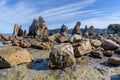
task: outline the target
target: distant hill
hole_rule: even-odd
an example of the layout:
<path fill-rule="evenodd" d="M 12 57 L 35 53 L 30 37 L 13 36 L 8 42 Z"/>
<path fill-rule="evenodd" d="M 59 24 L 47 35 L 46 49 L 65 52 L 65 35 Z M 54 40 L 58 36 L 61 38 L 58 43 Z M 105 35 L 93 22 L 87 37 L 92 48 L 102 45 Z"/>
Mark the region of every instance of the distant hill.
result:
<path fill-rule="evenodd" d="M 96 33 L 100 34 L 106 31 L 108 29 L 95 29 Z M 59 33 L 60 32 L 60 28 L 56 29 L 49 30 L 49 33 L 53 32 L 54 33 Z M 69 29 L 68 32 L 68 34 L 71 34 L 73 29 Z M 84 29 L 83 28 L 80 29 L 81 31 L 82 34 Z"/>

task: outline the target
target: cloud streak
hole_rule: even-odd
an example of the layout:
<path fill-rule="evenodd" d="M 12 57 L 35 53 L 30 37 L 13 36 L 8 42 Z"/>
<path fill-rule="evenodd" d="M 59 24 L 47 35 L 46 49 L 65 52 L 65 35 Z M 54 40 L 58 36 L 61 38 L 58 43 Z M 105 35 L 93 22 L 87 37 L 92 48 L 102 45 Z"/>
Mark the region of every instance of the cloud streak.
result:
<path fill-rule="evenodd" d="M 1 9 L 0 10 L 0 32 L 2 32 L 7 33 L 12 32 L 13 26 L 15 23 L 22 24 L 24 29 L 28 29 L 29 25 L 31 25 L 32 21 L 34 18 L 38 18 L 40 15 L 44 17 L 47 24 L 48 28 L 56 28 L 60 27 L 63 23 L 67 25 L 70 29 L 71 28 L 75 25 L 76 21 L 81 21 L 82 23 L 82 27 L 84 27 L 86 25 L 93 25 L 96 27 L 105 28 L 108 24 L 113 23 L 118 23 L 120 22 L 119 17 L 120 19 L 120 11 L 119 11 L 115 13 L 107 9 L 97 9 L 95 8 L 91 9 L 87 7 L 89 7 L 98 1 L 99 0 L 77 0 L 69 3 L 69 1 L 73 1 L 71 0 L 64 0 L 60 1 L 61 0 L 46 0 L 40 1 L 42 0 L 36 2 L 33 0 L 19 0 L 13 4 L 11 2 L 11 7 L 8 2 L 9 1 L 11 0 L 0 0 L 0 5 Z M 64 1 L 66 2 L 64 3 L 62 3 L 62 1 Z M 7 28 L 11 28 L 9 29 L 7 31 Z M 58 7 L 57 5 L 58 3 Z"/>

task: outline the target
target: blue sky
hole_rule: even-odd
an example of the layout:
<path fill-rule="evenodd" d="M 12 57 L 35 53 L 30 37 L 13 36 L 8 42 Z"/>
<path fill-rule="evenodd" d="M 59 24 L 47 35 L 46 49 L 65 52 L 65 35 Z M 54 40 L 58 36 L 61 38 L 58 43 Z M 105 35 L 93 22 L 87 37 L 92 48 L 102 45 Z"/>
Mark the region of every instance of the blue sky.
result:
<path fill-rule="evenodd" d="M 89 25 L 94 25 L 96 29 L 97 28 L 108 28 L 106 27 L 110 24 L 116 23 L 120 23 L 120 0 L 0 0 L 0 32 L 3 33 L 11 33 L 13 32 L 14 24 L 16 23 L 23 26 L 22 27 L 23 29 L 27 29 L 28 30 L 34 18 L 38 19 L 39 16 L 43 16 L 46 22 L 46 24 L 49 29 L 60 28 L 62 24 L 65 24 L 69 28 L 73 28 L 77 21 L 81 21 L 82 25 L 81 24 L 82 29 L 85 25 L 91 26 Z"/>

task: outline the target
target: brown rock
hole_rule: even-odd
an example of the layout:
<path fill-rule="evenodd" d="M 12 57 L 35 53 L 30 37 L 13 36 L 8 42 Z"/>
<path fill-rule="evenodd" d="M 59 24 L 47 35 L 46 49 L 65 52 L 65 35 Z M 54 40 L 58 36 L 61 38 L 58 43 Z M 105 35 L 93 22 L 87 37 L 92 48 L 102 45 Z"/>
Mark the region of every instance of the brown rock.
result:
<path fill-rule="evenodd" d="M 1 48 L 0 49 L 0 68 L 10 67 L 15 66 L 22 63 L 27 63 L 33 61 L 33 58 L 31 54 L 25 50 L 19 47 L 11 46 L 13 47 Z"/>
<path fill-rule="evenodd" d="M 72 36 L 74 34 L 81 34 L 80 30 L 81 22 L 77 22 L 72 32 Z"/>
<path fill-rule="evenodd" d="M 108 60 L 108 62 L 114 65 L 120 65 L 120 58 L 118 57 L 110 57 Z"/>
<path fill-rule="evenodd" d="M 20 42 L 19 46 L 23 48 L 27 48 L 31 47 L 31 44 L 28 42 Z"/>
<path fill-rule="evenodd" d="M 103 52 L 104 55 L 110 57 L 114 55 L 114 51 L 108 50 L 107 50 Z"/>
<path fill-rule="evenodd" d="M 48 42 L 53 42 L 58 38 L 59 34 L 53 34 L 53 35 L 43 38 L 43 41 Z"/>
<path fill-rule="evenodd" d="M 11 41 L 3 41 L 3 44 L 11 44 Z"/>
<path fill-rule="evenodd" d="M 5 40 L 5 41 L 9 41 L 10 39 L 10 37 L 8 36 L 1 35 L 1 38 Z"/>
<path fill-rule="evenodd" d="M 109 39 L 105 39 L 103 40 L 102 41 L 102 47 L 105 49 L 111 49 L 109 50 L 113 49 L 117 49 L 120 45 L 113 41 Z"/>
<path fill-rule="evenodd" d="M 73 43 L 80 42 L 82 40 L 82 36 L 78 34 L 75 34 L 71 36 L 69 40 L 72 44 Z"/>
<path fill-rule="evenodd" d="M 29 37 L 28 36 L 26 29 L 25 31 L 24 29 L 23 36 L 25 38 Z"/>
<path fill-rule="evenodd" d="M 90 43 L 88 39 L 86 40 L 81 41 L 83 42 L 77 43 L 74 45 L 73 44 L 74 48 L 74 53 L 75 57 L 79 57 L 86 54 L 91 52 L 92 48 Z"/>
<path fill-rule="evenodd" d="M 101 46 L 101 44 L 102 44 L 100 40 L 95 39 L 91 40 L 91 42 L 92 46 L 97 47 Z"/>
<path fill-rule="evenodd" d="M 103 58 L 103 53 L 100 51 L 93 51 L 90 53 L 94 56 L 98 57 L 99 58 Z"/>
<path fill-rule="evenodd" d="M 23 34 L 22 26 L 18 26 L 18 24 L 15 24 L 14 27 L 13 36 L 15 37 L 24 35 Z"/>
<path fill-rule="evenodd" d="M 61 43 L 68 42 L 68 37 L 63 36 L 59 36 L 56 40 L 56 42 Z"/>
<path fill-rule="evenodd" d="M 76 61 L 74 57 L 74 54 L 72 45 L 68 43 L 60 43 L 62 44 L 56 45 L 53 47 L 51 52 L 49 56 L 49 61 L 48 66 L 52 68 L 55 67 L 59 68 L 63 68 L 72 66 L 76 64 Z"/>
<path fill-rule="evenodd" d="M 47 42 L 31 42 L 31 46 L 36 48 L 46 50 L 50 50 L 53 45 L 53 43 Z"/>

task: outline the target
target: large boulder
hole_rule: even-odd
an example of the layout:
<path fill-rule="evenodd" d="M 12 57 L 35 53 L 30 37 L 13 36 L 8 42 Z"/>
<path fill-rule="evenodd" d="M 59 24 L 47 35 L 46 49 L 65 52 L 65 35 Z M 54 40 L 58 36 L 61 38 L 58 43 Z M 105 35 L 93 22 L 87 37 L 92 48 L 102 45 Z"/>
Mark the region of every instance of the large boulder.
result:
<path fill-rule="evenodd" d="M 113 56 L 115 57 L 110 57 L 108 60 L 108 62 L 114 65 L 120 65 L 120 58 L 118 57 Z"/>
<path fill-rule="evenodd" d="M 20 26 L 17 24 L 15 24 L 14 27 L 13 36 L 15 37 L 19 36 L 23 36 L 23 32 L 21 24 Z"/>
<path fill-rule="evenodd" d="M 75 43 L 81 41 L 82 40 L 82 36 L 78 34 L 75 34 L 71 36 L 69 40 L 71 43 Z"/>
<path fill-rule="evenodd" d="M 13 47 L 1 48 L 0 49 L 0 68 L 10 67 L 15 66 L 22 63 L 27 63 L 33 61 L 33 58 L 31 54 L 25 50 L 19 47 L 11 46 Z"/>
<path fill-rule="evenodd" d="M 102 47 L 105 49 L 111 49 L 109 50 L 113 49 L 117 49 L 120 45 L 113 41 L 109 39 L 105 39 L 103 40 L 102 41 Z"/>
<path fill-rule="evenodd" d="M 72 45 L 69 43 L 62 43 L 58 45 L 56 45 L 53 47 L 51 52 L 49 56 L 49 61 L 48 66 L 52 68 L 54 67 L 59 68 L 63 68 L 72 66 L 76 64 L 76 61 L 74 57 L 74 54 Z"/>
<path fill-rule="evenodd" d="M 74 49 L 74 53 L 75 57 L 79 57 L 86 54 L 91 52 L 92 49 L 90 41 L 87 39 L 85 40 L 84 40 L 78 43 L 73 44 Z"/>
<path fill-rule="evenodd" d="M 60 32 L 61 36 L 63 36 L 67 37 L 68 35 L 68 27 L 67 26 L 63 24 L 61 27 Z"/>
<path fill-rule="evenodd" d="M 37 42 L 31 42 L 31 47 L 32 47 L 45 50 L 50 50 L 53 45 L 53 43 L 49 42 L 39 42 L 35 41 Z"/>
<path fill-rule="evenodd" d="M 72 32 L 72 36 L 74 34 L 81 34 L 80 30 L 81 22 L 77 22 Z"/>
<path fill-rule="evenodd" d="M 38 20 L 34 19 L 32 24 L 29 28 L 29 35 L 36 36 L 42 38 L 46 37 L 48 34 L 48 29 L 43 18 L 43 17 L 40 16 Z"/>
<path fill-rule="evenodd" d="M 101 46 L 101 44 L 102 44 L 100 40 L 95 39 L 91 40 L 91 42 L 92 46 L 97 47 Z"/>

